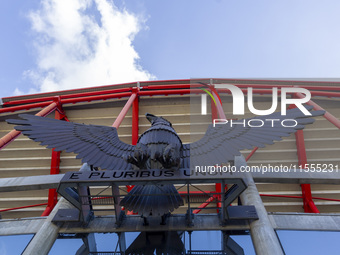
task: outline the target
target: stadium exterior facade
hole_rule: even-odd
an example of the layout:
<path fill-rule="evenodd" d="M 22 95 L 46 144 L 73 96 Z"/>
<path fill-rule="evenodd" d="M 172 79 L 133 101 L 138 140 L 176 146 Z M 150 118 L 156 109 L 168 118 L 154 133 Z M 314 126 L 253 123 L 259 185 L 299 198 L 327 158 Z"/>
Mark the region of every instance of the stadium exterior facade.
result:
<path fill-rule="evenodd" d="M 191 80 L 181 80 L 138 82 L 31 95 L 3 98 L 0 110 L 0 202 L 0 236 L 34 235 L 22 254 L 48 254 L 55 241 L 65 238 L 78 238 L 84 242 L 77 254 L 117 254 L 123 254 L 129 250 L 125 236 L 129 232 L 163 233 L 175 231 L 183 238 L 188 237 L 181 254 L 245 254 L 242 246 L 232 239 L 235 235 L 250 235 L 256 254 L 284 254 L 286 247 L 277 232 L 282 230 L 340 232 L 340 119 L 340 82 L 272 80 L 201 79 L 202 84 L 207 84 L 205 91 L 201 89 Z M 103 183 L 87 181 L 81 184 L 77 182 L 72 183 L 78 195 L 78 210 L 67 195 L 63 198 L 56 191 L 63 195 L 63 184 L 68 172 L 86 168 L 72 153 L 51 151 L 23 136 L 5 121 L 23 112 L 68 121 L 117 127 L 120 139 L 127 143 L 136 144 L 139 135 L 150 127 L 143 115 L 147 112 L 164 117 L 172 122 L 183 143 L 191 142 L 201 138 L 211 121 L 225 113 L 227 119 L 241 118 L 232 114 L 233 104 L 230 90 L 222 88 L 221 83 L 238 87 L 246 94 L 247 88 L 252 87 L 255 109 L 269 109 L 272 103 L 273 88 L 277 88 L 279 95 L 282 88 L 304 88 L 310 91 L 312 98 L 307 104 L 314 106 L 315 110 L 325 109 L 326 115 L 317 118 L 315 123 L 273 145 L 242 152 L 245 157 L 237 157 L 231 165 L 239 169 L 249 169 L 240 174 L 210 172 L 205 175 L 206 179 L 191 177 L 181 180 L 175 179 L 167 180 L 160 178 L 156 181 L 174 183 L 186 203 L 171 214 L 165 225 L 160 225 L 157 219 L 152 219 L 148 226 L 143 226 L 143 219 L 131 212 L 123 212 L 117 200 L 129 192 L 138 179 L 107 182 Z M 217 231 L 221 233 L 220 245 L 212 251 L 195 250 L 191 246 L 191 235 L 197 231 Z M 116 233 L 117 248 L 103 253 L 97 245 L 94 233 Z M 214 99 L 204 98 L 210 103 L 206 114 L 202 114 L 202 99 L 207 89 Z M 303 97 L 298 93 L 290 93 L 291 98 Z M 252 117 L 251 113 L 246 108 L 245 117 Z"/>

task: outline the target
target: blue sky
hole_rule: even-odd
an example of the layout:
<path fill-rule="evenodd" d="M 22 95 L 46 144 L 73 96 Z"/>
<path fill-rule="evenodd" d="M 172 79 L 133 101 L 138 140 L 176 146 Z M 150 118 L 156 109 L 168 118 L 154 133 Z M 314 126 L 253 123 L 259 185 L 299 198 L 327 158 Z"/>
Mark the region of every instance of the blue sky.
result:
<path fill-rule="evenodd" d="M 0 97 L 46 91 L 66 89 L 151 79 L 173 79 L 203 77 L 230 78 L 338 78 L 340 71 L 340 17 L 338 13 L 340 2 L 336 0 L 326 2 L 301 0 L 272 1 L 268 0 L 250 1 L 229 1 L 177 0 L 167 1 L 145 0 L 114 1 L 98 0 L 79 1 L 30 0 L 32 1 L 4 1 L 0 10 L 0 29 L 2 36 L 0 43 Z"/>

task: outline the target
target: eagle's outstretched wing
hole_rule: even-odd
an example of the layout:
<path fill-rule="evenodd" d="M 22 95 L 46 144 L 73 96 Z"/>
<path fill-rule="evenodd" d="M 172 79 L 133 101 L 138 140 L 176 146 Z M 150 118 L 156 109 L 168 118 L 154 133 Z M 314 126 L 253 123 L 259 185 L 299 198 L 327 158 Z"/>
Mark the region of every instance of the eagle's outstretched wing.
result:
<path fill-rule="evenodd" d="M 125 154 L 129 154 L 134 150 L 135 146 L 124 143 L 118 137 L 116 128 L 96 125 L 87 125 L 63 121 L 47 118 L 26 114 L 19 115 L 20 119 L 14 119 L 6 120 L 8 123 L 18 125 L 14 128 L 38 143 L 41 142 L 41 145 L 47 145 L 47 148 L 55 148 L 56 151 L 60 151 L 73 152 L 77 154 L 77 158 L 81 158 L 83 163 L 87 163 L 96 167 L 108 170 L 119 170 L 132 169 L 132 165 L 128 163 L 121 157 Z"/>
<path fill-rule="evenodd" d="M 267 144 L 272 144 L 276 141 L 282 140 L 282 137 L 286 137 L 300 129 L 303 129 L 306 124 L 310 124 L 315 121 L 312 117 L 323 115 L 325 111 L 311 111 L 313 107 L 311 106 L 305 106 L 307 110 L 311 112 L 312 116 L 306 116 L 297 108 L 287 110 L 287 115 L 282 115 L 278 112 L 270 115 L 263 116 L 241 120 L 233 121 L 242 124 L 244 120 L 246 125 L 238 124 L 230 125 L 230 121 L 226 124 L 209 125 L 209 126 L 204 136 L 198 141 L 188 144 L 183 145 L 181 154 L 182 162 L 182 167 L 189 168 L 190 166 L 212 166 L 225 163 L 234 159 L 234 156 L 240 155 L 240 151 L 244 149 L 251 149 L 254 147 L 263 147 Z M 285 127 L 280 123 L 286 119 L 292 119 L 296 120 L 297 124 L 295 127 Z M 255 126 L 259 126 L 263 124 L 258 120 L 262 120 L 264 124 L 262 127 L 250 127 L 247 123 L 251 120 L 250 125 Z M 292 121 L 287 121 L 286 126 L 292 126 Z M 270 119 L 274 119 L 274 121 L 265 121 Z"/>

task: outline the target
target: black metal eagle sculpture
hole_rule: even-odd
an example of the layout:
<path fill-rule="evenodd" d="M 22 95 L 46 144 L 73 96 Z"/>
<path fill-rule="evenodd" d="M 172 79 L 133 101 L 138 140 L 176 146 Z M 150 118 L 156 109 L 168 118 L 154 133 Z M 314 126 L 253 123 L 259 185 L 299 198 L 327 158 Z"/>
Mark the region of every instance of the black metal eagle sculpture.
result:
<path fill-rule="evenodd" d="M 181 140 L 173 128 L 171 123 L 163 118 L 147 113 L 146 117 L 151 123 L 151 127 L 141 135 L 136 145 L 126 144 L 119 139 L 116 128 L 105 126 L 80 124 L 25 114 L 19 115 L 20 119 L 7 120 L 8 123 L 18 125 L 14 128 L 33 140 L 56 150 L 77 153 L 77 158 L 81 158 L 83 162 L 103 170 L 112 170 L 165 169 L 176 171 L 180 168 L 191 168 L 204 165 L 208 166 L 213 165 L 227 163 L 239 155 L 242 149 L 251 149 L 255 146 L 263 147 L 267 144 L 273 144 L 275 140 L 278 141 L 305 126 L 314 122 L 313 117 L 323 115 L 325 111 L 312 111 L 312 107 L 305 106 L 312 115 L 306 116 L 297 108 L 288 110 L 285 116 L 278 113 L 259 117 L 255 119 L 275 119 L 275 122 L 265 121 L 262 127 L 254 127 L 225 124 L 221 125 L 209 126 L 203 138 L 190 144 L 182 144 Z M 137 185 L 119 203 L 127 209 L 145 216 L 154 215 L 164 215 L 184 204 L 182 199 L 173 185 Z M 280 122 L 285 119 L 294 119 L 298 124 L 294 127 L 283 127 Z"/>

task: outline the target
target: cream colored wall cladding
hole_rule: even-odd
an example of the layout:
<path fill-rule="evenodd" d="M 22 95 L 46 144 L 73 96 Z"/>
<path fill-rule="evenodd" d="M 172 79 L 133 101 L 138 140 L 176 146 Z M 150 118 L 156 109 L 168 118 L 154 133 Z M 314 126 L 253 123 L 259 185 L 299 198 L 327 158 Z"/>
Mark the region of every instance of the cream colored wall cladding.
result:
<path fill-rule="evenodd" d="M 184 143 L 190 142 L 202 136 L 211 122 L 210 107 L 208 107 L 208 115 L 204 116 L 200 115 L 200 95 L 172 95 L 168 95 L 147 96 L 141 95 L 139 99 L 139 134 L 143 133 L 150 125 L 144 116 L 146 112 L 161 116 L 169 120 Z M 46 175 L 50 173 L 51 161 L 51 150 L 40 145 L 21 135 L 17 139 L 0 151 L 0 178 L 41 175 Z M 320 163 L 340 165 L 340 134 L 339 129 L 323 117 L 316 117 L 315 124 L 307 126 L 304 130 L 305 143 L 308 163 Z M 63 105 L 66 115 L 70 121 L 81 123 L 111 126 L 127 101 L 127 97 Z M 268 212 L 304 212 L 300 184 L 256 183 L 259 193 L 265 195 L 278 195 L 282 197 L 272 196 L 261 196 Z M 19 218 L 40 216 L 46 208 L 48 190 L 36 190 L 38 191 L 12 192 L 0 193 L 0 210 L 39 204 L 45 204 L 40 206 L 30 207 L 18 210 L 4 211 L 0 213 L 2 218 Z M 248 165 L 298 165 L 297 149 L 294 134 L 274 144 L 258 149 L 248 162 Z M 340 87 L 338 83 L 318 83 L 283 81 L 227 80 L 225 81 L 236 85 L 258 84 L 277 85 L 326 86 Z M 339 185 L 312 184 L 311 188 L 313 197 L 340 199 L 340 189 Z M 312 96 L 312 100 L 339 119 L 340 115 L 340 97 L 329 98 Z M 82 165 L 80 160 L 76 159 L 73 153 L 61 152 L 60 172 L 77 171 Z M 131 143 L 132 115 L 131 108 L 118 129 L 119 136 L 125 143 Z M 29 113 L 34 114 L 41 109 L 32 109 L 34 110 L 4 113 L 0 114 L 0 138 L 11 131 L 13 127 L 5 122 L 6 119 L 15 117 L 19 113 Z M 340 213 L 340 201 L 334 201 L 314 199 L 314 203 L 322 213 Z M 232 114 L 232 99 L 230 95 L 220 93 L 226 118 L 235 118 Z M 266 109 L 271 106 L 271 97 L 267 95 L 255 95 L 255 108 Z M 176 84 L 190 84 L 190 80 L 178 81 L 140 83 L 143 92 L 147 86 L 155 85 L 164 86 Z M 72 91 L 67 93 L 91 92 L 95 91 L 99 94 L 115 86 Z M 192 190 L 215 191 L 215 184 L 199 184 L 197 188 L 191 187 Z M 91 193 L 96 194 L 102 191 L 103 187 L 91 187 Z M 174 213 L 186 213 L 186 206 L 175 211 Z M 42 95 L 29 95 L 25 98 L 37 99 Z M 48 94 L 52 96 L 65 94 L 67 92 L 57 92 Z M 118 85 L 118 87 L 132 87 L 138 84 Z M 19 99 L 17 98 L 3 99 L 4 103 Z M 246 117 L 253 116 L 246 107 Z M 216 209 L 202 211 L 202 213 L 216 212 Z M 246 156 L 252 151 L 244 150 L 242 154 Z M 176 186 L 181 191 L 186 191 L 186 187 Z M 109 194 L 110 191 L 103 191 L 101 195 Z M 54 118 L 54 112 L 46 117 Z M 216 207 L 214 202 L 207 206 Z M 192 205 L 199 206 L 201 202 Z M 221 83 L 224 80 L 215 80 Z"/>

